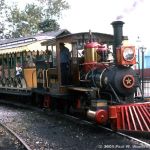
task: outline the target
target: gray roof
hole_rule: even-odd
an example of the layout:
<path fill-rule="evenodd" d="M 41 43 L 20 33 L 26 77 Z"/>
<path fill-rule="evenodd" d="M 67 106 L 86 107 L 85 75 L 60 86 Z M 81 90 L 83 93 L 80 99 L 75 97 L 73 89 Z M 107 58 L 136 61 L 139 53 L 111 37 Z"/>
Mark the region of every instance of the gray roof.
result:
<path fill-rule="evenodd" d="M 70 33 L 69 31 L 65 29 L 61 29 L 61 30 L 54 31 L 42 33 L 39 33 L 35 35 L 23 37 L 17 38 L 15 38 L 3 40 L 0 41 L 0 48 L 5 47 L 7 47 L 9 45 L 15 45 L 19 43 L 30 43 L 34 41 L 38 41 L 42 40 L 51 39 L 67 34 L 71 34 Z"/>

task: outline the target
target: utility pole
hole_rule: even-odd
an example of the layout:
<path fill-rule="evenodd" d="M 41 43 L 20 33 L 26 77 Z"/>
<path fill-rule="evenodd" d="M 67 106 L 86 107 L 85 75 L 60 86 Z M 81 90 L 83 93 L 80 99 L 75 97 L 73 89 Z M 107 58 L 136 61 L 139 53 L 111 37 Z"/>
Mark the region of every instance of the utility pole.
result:
<path fill-rule="evenodd" d="M 146 49 L 143 45 L 142 47 L 140 47 L 142 55 L 142 100 L 144 100 L 144 53 Z"/>
<path fill-rule="evenodd" d="M 139 36 L 138 36 L 136 41 L 137 45 L 137 53 L 138 59 L 137 57 L 138 61 L 138 71 L 140 75 L 140 68 L 141 70 L 140 65 L 140 45 L 141 41 Z"/>

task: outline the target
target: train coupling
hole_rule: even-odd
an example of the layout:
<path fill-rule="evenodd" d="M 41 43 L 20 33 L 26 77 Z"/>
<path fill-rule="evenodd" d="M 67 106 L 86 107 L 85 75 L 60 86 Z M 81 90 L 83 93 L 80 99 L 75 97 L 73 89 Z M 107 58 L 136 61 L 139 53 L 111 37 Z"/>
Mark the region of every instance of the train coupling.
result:
<path fill-rule="evenodd" d="M 107 110 L 101 109 L 100 109 L 96 111 L 90 110 L 87 111 L 87 116 L 88 118 L 93 120 L 97 122 L 99 124 L 106 124 L 108 120 L 108 114 Z"/>

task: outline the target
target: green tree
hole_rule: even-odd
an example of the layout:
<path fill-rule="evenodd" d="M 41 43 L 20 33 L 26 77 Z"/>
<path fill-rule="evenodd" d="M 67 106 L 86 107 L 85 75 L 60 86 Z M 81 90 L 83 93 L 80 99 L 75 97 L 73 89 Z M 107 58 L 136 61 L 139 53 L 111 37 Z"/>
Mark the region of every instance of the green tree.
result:
<path fill-rule="evenodd" d="M 21 10 L 18 9 L 16 5 L 12 8 L 10 8 L 10 14 L 8 18 L 8 22 L 10 23 L 9 27 L 12 29 L 11 32 L 12 37 L 18 37 L 27 35 L 32 34 L 34 34 L 38 32 L 38 25 L 41 21 L 42 17 L 42 8 L 37 6 L 34 4 L 27 4 L 25 7 L 25 9 L 21 11 Z"/>
<path fill-rule="evenodd" d="M 0 39 L 6 38 L 5 37 L 5 29 L 6 25 L 5 24 L 7 16 L 8 10 L 7 11 L 7 6 L 5 4 L 5 0 L 0 0 Z"/>
<path fill-rule="evenodd" d="M 48 31 L 57 30 L 59 29 L 59 25 L 57 21 L 61 16 L 62 11 L 68 9 L 69 9 L 69 4 L 66 2 L 62 0 L 35 0 L 33 4 L 27 4 L 23 10 L 20 10 L 17 5 L 16 5 L 9 7 L 9 13 L 7 21 L 9 22 L 9 28 L 11 29 L 9 33 L 11 36 L 12 37 L 17 37 L 34 34 L 42 30 L 44 32 Z"/>
<path fill-rule="evenodd" d="M 70 7 L 68 3 L 69 2 L 67 2 L 64 0 L 36 0 L 39 1 L 41 4 L 42 2 L 43 7 L 43 11 L 45 18 L 45 19 L 49 19 L 60 18 L 62 13 L 62 11 L 69 9 Z"/>
<path fill-rule="evenodd" d="M 44 21 L 39 23 L 39 30 L 44 31 L 42 32 L 52 31 L 59 30 L 59 26 L 60 27 L 58 23 L 57 24 L 56 20 L 52 19 L 48 19 L 44 20 Z"/>
<path fill-rule="evenodd" d="M 2 14 L 2 12 L 5 7 L 5 0 L 0 0 L 0 14 Z"/>

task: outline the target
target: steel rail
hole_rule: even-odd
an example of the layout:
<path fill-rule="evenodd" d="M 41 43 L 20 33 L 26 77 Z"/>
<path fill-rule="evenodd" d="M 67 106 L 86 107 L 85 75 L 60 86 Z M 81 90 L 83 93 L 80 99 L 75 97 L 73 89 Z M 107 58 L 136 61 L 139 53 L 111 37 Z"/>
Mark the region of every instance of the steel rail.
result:
<path fill-rule="evenodd" d="M 150 144 L 134 137 L 128 135 L 117 131 L 115 131 L 109 128 L 105 127 L 101 125 L 98 125 L 92 122 L 86 120 L 82 120 L 79 118 L 75 116 L 72 115 L 59 113 L 59 115 L 61 115 L 68 118 L 69 119 L 71 119 L 76 120 L 81 122 L 82 121 L 82 123 L 85 123 L 91 125 L 96 125 L 101 128 L 111 132 L 113 132 L 119 135 L 135 141 L 144 145 L 145 145 L 146 148 L 150 148 Z M 34 109 L 36 111 L 43 112 L 43 113 L 45 112 L 41 110 L 41 109 L 30 106 L 29 106 L 22 104 L 17 103 L 13 103 L 13 105 L 16 105 L 22 107 L 27 107 L 31 109 Z M 3 103 L 7 103 L 8 105 L 8 102 L 3 101 Z M 9 104 L 12 104 L 10 101 Z M 30 148 L 29 150 L 31 150 Z"/>
<path fill-rule="evenodd" d="M 4 128 L 11 134 L 16 137 L 27 150 L 32 150 L 27 144 L 20 136 L 7 126 L 5 125 L 1 122 L 0 121 L 0 125 Z"/>
<path fill-rule="evenodd" d="M 101 125 L 97 125 L 99 127 L 108 131 L 113 132 L 119 135 L 134 141 L 138 142 L 140 144 L 144 144 L 142 145 L 146 147 L 145 148 L 149 149 L 148 148 L 150 149 L 150 144 L 139 139 L 126 134 L 116 131 L 113 130 L 109 128 L 105 127 Z M 80 118 L 66 114 L 63 115 L 69 118 L 73 119 L 86 123 L 90 125 L 95 125 L 94 123 L 86 120 L 81 120 Z"/>

